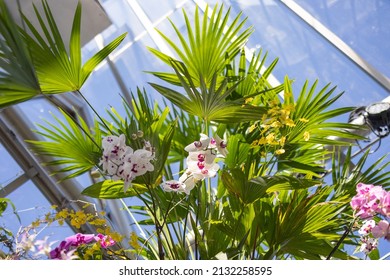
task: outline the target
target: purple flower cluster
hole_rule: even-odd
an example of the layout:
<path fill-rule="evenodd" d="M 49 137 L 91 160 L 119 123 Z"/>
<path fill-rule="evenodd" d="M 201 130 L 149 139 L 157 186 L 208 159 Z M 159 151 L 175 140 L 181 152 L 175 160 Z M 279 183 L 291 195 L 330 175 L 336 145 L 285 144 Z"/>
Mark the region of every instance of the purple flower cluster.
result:
<path fill-rule="evenodd" d="M 362 183 L 359 183 L 356 188 L 357 194 L 352 199 L 350 205 L 355 212 L 355 216 L 364 220 L 363 224 L 358 232 L 361 236 L 362 245 L 361 246 L 361 251 L 368 253 L 377 248 L 378 239 L 382 237 L 390 242 L 390 226 L 388 220 L 390 217 L 390 192 L 385 190 L 380 186 L 371 185 Z M 373 219 L 375 215 L 383 218 L 377 224 Z"/>
<path fill-rule="evenodd" d="M 390 192 L 384 190 L 381 186 L 377 186 L 361 183 L 359 183 L 356 188 L 357 194 L 353 197 L 351 201 L 351 205 L 352 209 L 356 211 L 356 216 L 357 216 L 363 219 L 370 218 L 378 214 L 390 218 Z"/>
<path fill-rule="evenodd" d="M 68 260 L 77 258 L 74 253 L 80 245 L 93 243 L 94 242 L 99 242 L 102 248 L 106 248 L 115 244 L 115 241 L 111 237 L 101 234 L 93 235 L 95 234 L 84 234 L 78 233 L 68 237 L 60 243 L 58 247 L 50 251 L 50 259 Z"/>

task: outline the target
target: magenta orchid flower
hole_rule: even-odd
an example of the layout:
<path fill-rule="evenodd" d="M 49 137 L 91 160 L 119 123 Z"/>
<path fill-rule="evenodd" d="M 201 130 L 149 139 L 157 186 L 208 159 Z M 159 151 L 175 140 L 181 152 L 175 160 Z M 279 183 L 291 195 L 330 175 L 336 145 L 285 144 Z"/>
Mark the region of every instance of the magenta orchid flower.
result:
<path fill-rule="evenodd" d="M 100 244 L 102 248 L 106 248 L 115 245 L 116 243 L 110 236 L 104 235 L 99 233 L 95 238 L 96 241 L 100 242 Z"/>
<path fill-rule="evenodd" d="M 372 230 L 375 226 L 375 221 L 373 220 L 366 220 L 363 225 L 359 230 L 359 234 L 364 235 L 368 235 Z"/>
<path fill-rule="evenodd" d="M 200 136 L 201 136 L 199 141 L 195 141 L 184 148 L 185 151 L 190 152 L 195 152 L 203 150 L 208 148 L 210 142 L 210 138 L 206 135 L 204 134 L 200 134 Z"/>
<path fill-rule="evenodd" d="M 186 184 L 180 181 L 174 180 L 171 180 L 164 182 L 162 186 L 164 191 L 169 192 L 183 192 L 187 194 L 187 196 L 190 192 L 192 188 L 187 186 Z"/>
<path fill-rule="evenodd" d="M 68 237 L 64 240 L 70 245 L 68 246 L 76 246 L 76 247 L 82 244 L 87 244 L 94 241 L 95 234 L 84 234 L 78 233 L 76 234 Z"/>
<path fill-rule="evenodd" d="M 69 260 L 78 258 L 78 256 L 74 254 L 79 246 L 86 244 L 89 244 L 95 242 L 99 242 L 102 248 L 107 248 L 107 247 L 115 245 L 115 241 L 109 236 L 101 234 L 93 235 L 95 234 L 84 234 L 78 233 L 68 237 L 64 240 L 54 249 L 50 251 L 49 255 L 50 259 Z"/>
<path fill-rule="evenodd" d="M 390 227 L 389 222 L 385 220 L 382 220 L 378 222 L 378 224 L 374 227 L 373 227 L 371 231 L 374 238 L 379 238 L 383 237 L 388 240 L 390 240 Z"/>
<path fill-rule="evenodd" d="M 387 193 L 382 187 L 360 183 L 356 187 L 357 193 L 352 199 L 350 204 L 352 209 L 356 211 L 356 216 L 360 217 L 364 219 L 372 217 L 377 213 L 381 213 L 383 211 L 381 206 L 386 197 Z"/>

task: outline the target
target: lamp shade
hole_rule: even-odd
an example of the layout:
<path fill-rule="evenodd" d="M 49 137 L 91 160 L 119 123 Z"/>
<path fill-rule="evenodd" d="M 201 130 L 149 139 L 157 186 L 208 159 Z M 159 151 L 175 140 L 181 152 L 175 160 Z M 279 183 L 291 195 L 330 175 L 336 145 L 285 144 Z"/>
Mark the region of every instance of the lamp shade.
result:
<path fill-rule="evenodd" d="M 373 130 L 379 134 L 379 136 L 386 136 L 389 134 L 390 116 L 390 103 L 384 102 L 380 102 L 378 103 L 374 103 L 367 107 L 366 106 L 367 118 Z"/>

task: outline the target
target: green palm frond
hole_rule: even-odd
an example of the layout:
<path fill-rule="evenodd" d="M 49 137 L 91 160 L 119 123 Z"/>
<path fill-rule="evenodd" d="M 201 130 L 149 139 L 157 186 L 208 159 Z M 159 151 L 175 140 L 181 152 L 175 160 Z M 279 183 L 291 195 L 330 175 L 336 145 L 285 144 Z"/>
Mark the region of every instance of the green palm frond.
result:
<path fill-rule="evenodd" d="M 245 49 L 242 49 L 238 63 L 238 68 L 234 60 L 226 66 L 226 72 L 225 76 L 228 78 L 230 82 L 229 86 L 234 86 L 234 83 L 239 81 L 239 83 L 235 90 L 238 98 L 254 96 L 259 92 L 263 92 L 267 94 L 268 98 L 264 98 L 263 94 L 257 96 L 262 99 L 262 100 L 252 102 L 252 104 L 258 104 L 259 102 L 263 103 L 264 101 L 274 97 L 283 90 L 283 85 L 273 88 L 267 80 L 276 66 L 278 59 L 274 59 L 268 67 L 264 70 L 268 53 L 263 54 L 261 49 L 258 54 L 253 53 L 252 58 L 248 65 L 247 61 Z"/>
<path fill-rule="evenodd" d="M 377 159 L 367 167 L 366 166 L 370 156 L 370 150 L 368 150 L 357 160 L 356 165 L 353 161 L 352 150 L 350 147 L 346 152 L 342 159 L 340 159 L 340 151 L 334 155 L 332 162 L 332 181 L 336 191 L 335 196 L 344 195 L 354 196 L 356 193 L 356 185 L 361 182 L 368 184 L 372 184 L 382 186 L 387 189 L 390 185 L 390 173 L 387 169 L 390 164 L 390 161 L 384 161 L 388 158 L 388 154 L 382 156 Z"/>
<path fill-rule="evenodd" d="M 98 165 L 101 154 L 101 135 L 98 123 L 96 121 L 94 128 L 89 128 L 85 121 L 79 115 L 77 121 L 61 110 L 60 111 L 65 120 L 63 122 L 59 117 L 52 116 L 57 123 L 46 122 L 48 126 L 38 125 L 40 129 L 35 132 L 47 138 L 47 140 L 38 141 L 32 140 L 26 141 L 31 144 L 33 151 L 41 156 L 48 156 L 53 158 L 53 159 L 43 163 L 47 165 L 59 168 L 53 173 L 66 173 L 66 175 L 62 180 L 78 176 L 94 167 Z"/>
<path fill-rule="evenodd" d="M 44 15 L 39 14 L 37 7 L 33 5 L 42 33 L 37 29 L 25 15 L 21 14 L 23 20 L 29 30 L 27 31 L 18 26 L 12 18 L 3 0 L 0 0 L 0 7 L 0 100 L 0 108 L 28 100 L 42 93 L 47 94 L 61 93 L 79 90 L 98 64 L 104 60 L 122 41 L 126 35 L 126 33 L 118 37 L 94 55 L 82 66 L 80 35 L 81 13 L 81 2 L 79 2 L 74 15 L 70 38 L 69 47 L 65 45 L 58 28 L 56 21 L 46 0 L 42 0 Z"/>
<path fill-rule="evenodd" d="M 201 76 L 199 89 L 195 84 L 186 66 L 182 63 L 178 61 L 171 61 L 172 65 L 186 93 L 186 95 L 169 88 L 157 84 L 151 83 L 151 86 L 175 105 L 190 114 L 197 116 L 207 122 L 212 121 L 224 123 L 229 123 L 242 122 L 252 120 L 258 120 L 265 111 L 264 107 L 245 104 L 244 98 L 232 101 L 227 99 L 232 93 L 237 85 L 229 88 L 227 78 L 218 84 L 217 82 L 218 76 L 215 74 L 210 81 L 209 87 Z"/>
<path fill-rule="evenodd" d="M 231 9 L 224 13 L 223 9 L 223 5 L 219 8 L 217 4 L 212 11 L 210 19 L 208 18 L 209 10 L 207 6 L 202 19 L 199 14 L 199 10 L 196 6 L 193 27 L 184 9 L 183 12 L 187 34 L 187 39 L 182 34 L 182 32 L 172 21 L 171 24 L 175 31 L 179 44 L 160 31 L 159 33 L 177 55 L 176 59 L 182 61 L 188 69 L 190 77 L 196 86 L 200 86 L 203 81 L 207 85 L 211 84 L 215 75 L 221 74 L 227 62 L 229 63 L 239 52 L 253 31 L 251 27 L 243 30 L 246 19 L 241 20 L 242 13 L 239 13 L 233 20 L 227 28 Z M 176 73 L 150 72 L 154 75 L 166 81 L 176 85 L 182 85 Z M 173 58 L 153 48 L 148 49 L 158 58 L 170 66 Z"/>
<path fill-rule="evenodd" d="M 1 0 L 0 3 L 0 82 L 0 108 L 28 100 L 39 94 L 40 94 L 40 86 L 37 79 L 32 61 L 27 47 L 19 33 L 18 28 L 19 28 L 13 20 L 9 11 L 3 0 Z"/>
<path fill-rule="evenodd" d="M 351 132 L 351 131 L 360 128 L 360 126 L 347 123 L 337 122 L 330 122 L 328 121 L 352 111 L 354 107 L 347 107 L 332 109 L 329 108 L 341 97 L 343 93 L 333 96 L 336 87 L 329 89 L 330 83 L 316 92 L 318 81 L 315 81 L 312 86 L 308 89 L 308 82 L 305 83 L 301 90 L 296 101 L 294 101 L 292 95 L 291 83 L 286 77 L 285 82 L 285 91 L 291 94 L 285 99 L 285 103 L 290 103 L 294 104 L 294 108 L 291 114 L 291 118 L 296 125 L 288 130 L 288 138 L 289 143 L 300 143 L 305 142 L 318 144 L 335 145 L 349 145 L 351 141 L 347 139 L 365 139 Z M 310 138 L 306 141 L 303 136 L 304 132 L 310 132 Z"/>
<path fill-rule="evenodd" d="M 28 45 L 32 55 L 34 65 L 41 87 L 43 93 L 59 93 L 79 90 L 82 86 L 95 67 L 102 61 L 119 45 L 126 35 L 125 33 L 114 40 L 91 58 L 82 66 L 80 34 L 81 18 L 81 2 L 78 3 L 74 16 L 71 32 L 69 46 L 69 52 L 67 49 L 58 28 L 50 8 L 46 0 L 42 0 L 42 4 L 44 9 L 44 15 L 40 14 L 36 6 L 34 4 L 34 10 L 40 26 L 44 35 L 42 36 L 37 29 L 26 16 L 22 15 L 23 20 L 27 26 L 32 35 L 21 29 L 21 32 L 27 45 Z"/>
<path fill-rule="evenodd" d="M 347 223 L 338 217 L 345 205 L 345 201 L 336 200 L 332 201 L 326 199 L 332 193 L 333 187 L 324 187 L 319 189 L 314 193 L 310 195 L 307 190 L 298 190 L 293 192 L 283 191 L 278 194 L 278 205 L 276 205 L 274 214 L 274 231 L 266 234 L 267 242 L 271 248 L 266 255 L 266 258 L 280 257 L 284 255 L 290 255 L 296 258 L 311 259 L 322 259 L 328 256 L 333 248 L 330 244 L 340 238 L 340 232 L 343 232 L 343 225 Z M 339 251 L 333 256 L 343 259 L 348 258 L 348 255 Z"/>
<path fill-rule="evenodd" d="M 128 197 L 133 197 L 148 191 L 147 187 L 143 185 L 133 183 L 131 187 L 125 192 L 123 191 L 124 185 L 124 181 L 120 180 L 115 181 L 110 179 L 107 179 L 96 183 L 84 189 L 81 193 L 84 195 L 95 198 L 104 199 L 118 199 Z"/>
<path fill-rule="evenodd" d="M 286 152 L 279 157 L 279 170 L 287 170 L 291 168 L 297 172 L 313 171 L 312 175 L 319 172 L 324 172 L 323 167 L 324 160 L 330 159 L 333 146 L 349 146 L 353 144 L 356 139 L 363 139 L 363 137 L 354 133 L 360 126 L 347 123 L 337 122 L 329 122 L 333 119 L 349 112 L 354 108 L 349 107 L 330 109 L 333 104 L 340 98 L 343 93 L 333 96 L 336 87 L 329 89 L 329 84 L 316 92 L 317 80 L 309 89 L 308 82 L 305 83 L 295 102 L 290 81 L 286 78 L 284 83 L 285 87 L 285 97 L 282 107 L 287 107 L 291 105 L 290 112 L 290 117 L 294 125 L 282 129 L 282 134 L 287 136 L 285 148 Z"/>
<path fill-rule="evenodd" d="M 300 179 L 290 176 L 277 175 L 257 177 L 251 180 L 247 179 L 242 171 L 238 169 L 234 169 L 229 172 L 222 172 L 221 179 L 228 191 L 233 195 L 239 197 L 243 204 L 249 204 L 271 193 L 284 190 L 307 189 L 319 184 L 319 181 L 308 179 Z"/>

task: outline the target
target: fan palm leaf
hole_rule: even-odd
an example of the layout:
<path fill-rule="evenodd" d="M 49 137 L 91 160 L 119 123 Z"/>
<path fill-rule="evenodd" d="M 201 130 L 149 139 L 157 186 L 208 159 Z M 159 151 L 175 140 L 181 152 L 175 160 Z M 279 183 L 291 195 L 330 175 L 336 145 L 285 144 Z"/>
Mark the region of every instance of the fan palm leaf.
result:
<path fill-rule="evenodd" d="M 346 152 L 343 160 L 339 160 L 339 154 L 343 151 L 338 151 L 332 159 L 332 182 L 336 189 L 335 196 L 344 195 L 348 195 L 351 197 L 356 194 L 356 185 L 361 182 L 368 184 L 379 185 L 387 189 L 390 185 L 390 173 L 387 169 L 390 164 L 390 162 L 386 161 L 388 154 L 382 156 L 377 159 L 367 167 L 366 167 L 370 154 L 370 150 L 367 150 L 354 165 L 352 155 L 352 150 L 350 147 Z"/>
<path fill-rule="evenodd" d="M 262 49 L 257 53 L 259 54 L 253 53 L 252 58 L 248 65 L 246 56 L 245 47 L 241 52 L 238 62 L 238 68 L 236 65 L 235 60 L 226 65 L 226 76 L 230 82 L 229 86 L 234 86 L 234 83 L 239 82 L 239 83 L 235 90 L 238 96 L 236 98 L 244 97 L 249 98 L 256 95 L 259 92 L 264 92 L 269 98 L 264 98 L 263 94 L 258 96 L 260 100 L 250 102 L 253 104 L 258 104 L 259 102 L 263 102 L 271 98 L 274 98 L 276 94 L 280 93 L 283 89 L 283 84 L 274 88 L 271 85 L 267 80 L 277 65 L 278 59 L 274 59 L 266 68 L 265 63 L 269 53 L 262 54 Z"/>
<path fill-rule="evenodd" d="M 264 107 L 245 104 L 245 98 L 234 100 L 227 100 L 234 90 L 238 83 L 233 87 L 229 88 L 227 78 L 218 84 L 217 81 L 218 76 L 214 75 L 208 87 L 205 80 L 201 76 L 199 89 L 196 85 L 186 67 L 183 63 L 176 61 L 172 61 L 172 65 L 175 70 L 183 88 L 185 89 L 186 95 L 169 88 L 151 82 L 151 86 L 175 105 L 190 114 L 197 116 L 206 122 L 214 121 L 223 123 L 242 122 L 250 120 L 259 120 L 265 111 Z"/>
<path fill-rule="evenodd" d="M 211 83 L 215 75 L 221 74 L 225 66 L 226 62 L 230 62 L 239 52 L 250 35 L 254 30 L 250 27 L 243 30 L 247 18 L 240 20 L 242 13 L 240 13 L 236 16 L 228 28 L 228 22 L 231 9 L 224 13 L 223 5 L 219 8 L 217 4 L 212 11 L 210 19 L 208 18 L 209 10 L 208 5 L 201 20 L 198 7 L 196 7 L 194 18 L 194 25 L 193 27 L 184 9 L 183 12 L 187 34 L 187 39 L 182 35 L 182 31 L 171 21 L 171 24 L 178 38 L 179 44 L 160 31 L 159 33 L 176 54 L 176 58 L 171 57 L 158 50 L 151 48 L 148 49 L 158 58 L 170 66 L 172 59 L 177 59 L 184 63 L 188 69 L 189 76 L 196 86 L 200 86 L 203 81 L 207 86 Z M 176 85 L 182 85 L 177 73 L 150 72 L 154 75 L 166 81 Z"/>
<path fill-rule="evenodd" d="M 36 6 L 34 4 L 34 10 L 40 26 L 44 35 L 42 36 L 37 29 L 26 16 L 22 14 L 22 17 L 31 34 L 23 30 L 21 32 L 32 54 L 34 64 L 41 88 L 43 93 L 59 93 L 79 90 L 96 66 L 102 61 L 119 45 L 126 35 L 126 33 L 118 37 L 91 58 L 83 65 L 82 64 L 80 34 L 82 6 L 80 1 L 78 4 L 74 15 L 68 50 L 63 40 L 47 1 L 43 0 L 42 3 L 44 10 L 44 15 L 40 14 Z"/>
<path fill-rule="evenodd" d="M 65 45 L 58 28 L 56 21 L 46 0 L 41 0 L 44 11 L 41 15 L 36 6 L 33 6 L 41 30 L 41 34 L 25 15 L 20 13 L 23 20 L 29 31 L 24 30 L 14 22 L 3 0 L 0 0 L 0 33 L 2 38 L 0 42 L 0 94 L 0 108 L 28 100 L 38 95 L 60 93 L 80 90 L 83 85 L 92 72 L 122 41 L 126 37 L 126 32 L 115 39 L 82 65 L 80 36 L 81 14 L 81 2 L 79 2 L 75 11 L 69 43 L 69 47 Z"/>
<path fill-rule="evenodd" d="M 99 124 L 96 121 L 93 131 L 79 115 L 76 121 L 60 109 L 64 121 L 57 117 L 53 116 L 56 122 L 55 124 L 46 120 L 47 126 L 41 125 L 37 125 L 40 129 L 35 132 L 43 136 L 48 140 L 27 140 L 31 145 L 33 151 L 41 156 L 49 156 L 53 158 L 43 164 L 59 167 L 54 173 L 68 173 L 62 180 L 78 176 L 94 167 L 98 165 L 102 152 L 100 147 L 101 139 Z"/>
<path fill-rule="evenodd" d="M 18 27 L 12 18 L 4 0 L 0 0 L 0 5 L 0 88 L 0 108 L 22 102 L 32 98 L 41 92 L 40 87 L 34 68 L 31 56 L 30 56 L 27 45 L 24 42 L 18 30 Z"/>
<path fill-rule="evenodd" d="M 291 168 L 296 171 L 305 173 L 305 169 L 309 171 L 311 165 L 314 169 L 310 170 L 316 173 L 325 171 L 319 171 L 323 165 L 325 160 L 329 159 L 333 149 L 330 147 L 337 146 L 349 146 L 357 139 L 363 139 L 363 137 L 354 133 L 360 126 L 347 123 L 328 121 L 349 112 L 354 108 L 347 107 L 343 108 L 329 109 L 340 97 L 342 93 L 332 96 L 336 88 L 329 89 L 329 84 L 316 92 L 317 80 L 309 89 L 307 81 L 304 85 L 296 101 L 294 100 L 290 81 L 286 77 L 284 85 L 285 98 L 283 102 L 282 108 L 290 108 L 289 117 L 294 124 L 281 128 L 281 134 L 286 136 L 285 153 L 279 157 L 279 170 L 287 170 Z M 302 163 L 307 164 L 307 168 L 297 168 L 298 163 Z M 311 163 L 307 161 L 310 159 Z"/>
<path fill-rule="evenodd" d="M 333 187 L 322 187 L 312 194 L 309 194 L 307 190 L 299 190 L 292 192 L 283 191 L 278 194 L 278 202 L 273 211 L 274 225 L 273 224 L 274 231 L 266 232 L 266 239 L 270 249 L 265 256 L 265 258 L 279 258 L 284 255 L 288 254 L 296 258 L 322 259 L 327 256 L 331 252 L 333 248 L 330 244 L 334 241 L 338 240 L 340 236 L 339 232 L 343 230 L 343 226 L 347 222 L 337 217 L 345 206 L 345 200 L 327 200 L 328 196 L 332 193 Z M 342 259 L 349 258 L 347 254 L 338 251 L 334 256 Z"/>

